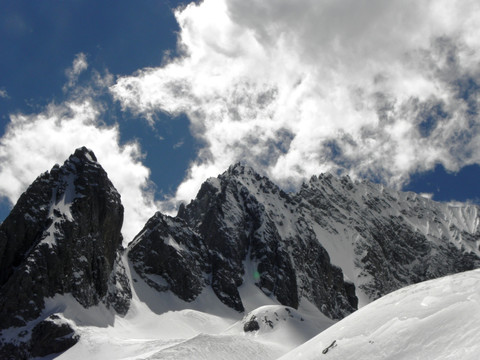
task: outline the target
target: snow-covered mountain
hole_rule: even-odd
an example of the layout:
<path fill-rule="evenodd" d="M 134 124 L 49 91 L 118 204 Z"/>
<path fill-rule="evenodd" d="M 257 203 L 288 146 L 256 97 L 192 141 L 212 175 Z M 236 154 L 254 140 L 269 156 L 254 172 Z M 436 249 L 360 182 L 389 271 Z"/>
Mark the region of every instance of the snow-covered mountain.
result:
<path fill-rule="evenodd" d="M 275 299 L 281 304 L 297 308 L 303 300 L 311 302 L 326 315 L 333 319 L 342 318 L 356 309 L 357 301 L 352 283 L 345 281 L 341 269 L 331 264 L 328 254 L 316 238 L 310 225 L 299 210 L 299 203 L 266 178 L 262 177 L 249 168 L 237 164 L 217 178 L 207 180 L 201 188 L 196 199 L 180 210 L 177 218 L 170 218 L 160 214 L 156 214 L 129 247 L 129 255 L 134 267 L 147 282 L 154 282 L 153 276 L 161 282 L 152 284 L 158 290 L 171 290 L 184 300 L 194 299 L 205 286 L 210 286 L 221 301 L 228 306 L 238 311 L 244 312 L 246 299 L 241 292 L 250 285 L 267 296 Z"/>
<path fill-rule="evenodd" d="M 78 150 L 65 163 L 40 176 L 21 197 L 9 216 L 0 226 L 0 356 L 12 359 L 51 355 L 68 349 L 59 358 L 129 359 L 188 358 L 274 359 L 295 348 L 344 317 L 340 324 L 358 314 L 355 310 L 393 291 L 415 283 L 480 267 L 478 207 L 471 205 L 455 206 L 432 201 L 413 193 L 397 192 L 369 182 L 353 182 L 347 177 L 315 176 L 296 193 L 287 193 L 249 167 L 237 163 L 216 178 L 208 179 L 190 204 L 181 207 L 177 217 L 156 213 L 125 250 L 121 250 L 123 212 L 120 197 L 91 151 L 83 148 Z"/>
<path fill-rule="evenodd" d="M 362 305 L 404 286 L 458 272 L 474 269 L 480 267 L 480 245 L 479 208 L 475 205 L 453 205 L 433 201 L 411 192 L 398 192 L 367 181 L 354 183 L 347 177 L 340 178 L 327 174 L 312 178 L 309 183 L 304 185 L 295 197 L 301 203 L 300 207 L 314 230 L 317 239 L 328 252 L 333 263 L 341 267 L 346 277 L 355 283 L 357 297 Z"/>
<path fill-rule="evenodd" d="M 143 278 L 159 291 L 170 290 L 185 300 L 194 299 L 205 286 L 211 286 L 222 302 L 239 311 L 244 311 L 243 300 L 240 291 L 243 284 L 251 282 L 266 295 L 276 299 L 281 303 L 295 308 L 306 299 L 332 319 L 339 319 L 352 312 L 357 306 L 357 297 L 363 305 L 404 286 L 453 273 L 477 268 L 480 264 L 479 249 L 480 234 L 478 208 L 472 205 L 456 206 L 435 202 L 413 193 L 397 192 L 369 182 L 354 183 L 348 177 L 338 178 L 328 174 L 314 177 L 295 194 L 287 194 L 266 178 L 259 175 L 251 168 L 237 164 L 218 177 L 209 179 L 204 183 L 195 200 L 180 209 L 177 219 L 156 214 L 128 248 L 133 265 Z M 176 270 L 189 268 L 188 275 Z"/>

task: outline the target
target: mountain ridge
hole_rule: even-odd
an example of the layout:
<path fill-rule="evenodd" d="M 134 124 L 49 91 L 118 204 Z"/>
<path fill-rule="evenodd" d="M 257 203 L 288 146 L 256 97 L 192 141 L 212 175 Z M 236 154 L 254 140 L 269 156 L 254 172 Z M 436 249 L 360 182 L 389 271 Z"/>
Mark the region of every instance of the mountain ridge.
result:
<path fill-rule="evenodd" d="M 268 179 L 259 175 L 250 168 L 237 164 L 218 177 L 208 179 L 202 186 L 196 199 L 186 206 L 180 209 L 178 217 L 184 221 L 193 232 L 200 235 L 203 240 L 202 246 L 207 248 L 207 262 L 204 267 L 212 280 L 203 283 L 211 286 L 221 301 L 238 311 L 245 311 L 238 289 L 246 281 L 243 277 L 247 271 L 243 261 L 250 260 L 256 262 L 253 273 L 257 274 L 256 285 L 265 295 L 274 297 L 282 304 L 297 308 L 303 296 L 315 303 L 333 318 L 341 318 L 355 310 L 356 302 L 350 284 L 344 283 L 341 269 L 331 266 L 327 252 L 314 239 L 306 226 L 297 217 L 288 224 L 279 225 L 278 217 L 285 216 L 281 213 L 273 213 L 273 203 L 283 205 L 291 215 L 295 209 L 293 200 Z M 300 228 L 304 236 L 300 237 L 294 228 Z M 137 238 L 133 249 L 142 241 Z M 170 246 L 173 252 L 175 246 Z"/>
<path fill-rule="evenodd" d="M 41 175 L 20 198 L 9 217 L 0 226 L 0 355 L 15 354 L 13 358 L 25 358 L 62 352 L 75 344 L 88 326 L 114 326 L 117 321 L 128 323 L 147 305 L 156 317 L 194 305 L 207 314 L 217 313 L 204 305 L 207 299 L 230 318 L 240 321 L 242 314 L 268 314 L 269 319 L 280 320 L 278 313 L 286 314 L 284 309 L 296 309 L 299 318 L 322 319 L 312 328 L 321 329 L 386 294 L 414 283 L 480 267 L 480 213 L 475 205 L 453 206 L 426 199 L 416 194 L 400 192 L 366 181 L 360 182 L 330 174 L 314 176 L 296 192 L 288 193 L 247 165 L 236 163 L 219 176 L 207 179 L 192 202 L 180 207 L 176 217 L 156 212 L 126 249 L 121 248 L 123 213 L 120 196 L 90 149 L 80 148 L 64 163 Z M 93 320 L 99 311 L 107 313 L 107 324 L 101 325 L 101 321 L 84 321 L 81 316 Z M 274 306 L 267 313 L 256 309 L 263 305 Z M 164 299 L 165 305 L 155 306 L 156 299 Z M 218 341 L 216 337 L 206 337 L 207 341 Z M 135 293 L 147 289 L 149 295 Z M 301 325 L 300 319 L 293 328 Z"/>
<path fill-rule="evenodd" d="M 201 187 L 196 198 L 187 205 L 181 205 L 177 218 L 185 222 L 193 233 L 203 238 L 202 246 L 221 253 L 215 260 L 227 274 L 219 274 L 219 281 L 208 284 L 207 278 L 197 282 L 203 286 L 211 285 L 219 297 L 224 297 L 224 303 L 240 311 L 244 309 L 237 289 L 243 285 L 243 274 L 248 272 L 243 263 L 247 259 L 256 262 L 253 272 L 258 275 L 257 287 L 267 295 L 276 297 L 282 304 L 296 308 L 303 297 L 317 304 L 318 308 L 333 318 L 341 318 L 357 307 L 356 295 L 363 305 L 404 286 L 453 273 L 480 267 L 479 248 L 480 239 L 478 207 L 471 205 L 456 207 L 426 199 L 416 194 L 396 191 L 367 181 L 354 183 L 348 176 L 339 178 L 329 174 L 314 176 L 295 193 L 286 193 L 267 178 L 258 174 L 251 167 L 237 163 L 216 178 L 208 178 Z M 325 263 L 341 269 L 339 275 L 347 280 L 340 286 L 336 285 L 334 298 L 343 286 L 343 306 L 330 303 L 325 298 L 325 288 L 320 295 L 308 290 L 321 288 L 327 281 L 313 285 L 307 279 L 312 277 L 312 268 L 302 268 L 306 259 L 314 253 L 317 248 L 316 265 L 323 263 L 317 258 L 323 255 Z M 294 247 L 306 242 L 308 243 L 302 251 L 295 251 Z M 282 255 L 282 247 L 288 248 L 288 255 Z M 286 286 L 289 290 L 282 292 L 281 286 Z M 297 261 L 291 259 L 296 252 Z M 298 264 L 294 271 L 291 264 Z M 329 272 L 322 268 L 323 275 Z"/>

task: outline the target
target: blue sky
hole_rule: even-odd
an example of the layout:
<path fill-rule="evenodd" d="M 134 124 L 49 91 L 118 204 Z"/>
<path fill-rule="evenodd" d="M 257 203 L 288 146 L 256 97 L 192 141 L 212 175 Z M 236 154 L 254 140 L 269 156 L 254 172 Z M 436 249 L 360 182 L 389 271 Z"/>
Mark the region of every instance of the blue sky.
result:
<path fill-rule="evenodd" d="M 231 0 L 208 0 L 187 6 L 189 1 L 1 1 L 0 5 L 0 172 L 1 218 L 7 216 L 11 203 L 37 175 L 63 160 L 83 141 L 96 153 L 122 195 L 132 221 L 126 235 L 131 237 L 154 210 L 173 211 L 179 202 L 191 200 L 202 181 L 223 171 L 233 162 L 245 161 L 290 190 L 312 175 L 327 171 L 383 182 L 395 188 L 433 194 L 435 201 L 477 201 L 480 197 L 476 180 L 480 174 L 480 135 L 477 104 L 480 97 L 478 11 L 475 2 L 429 1 L 422 3 L 342 0 L 335 3 L 301 0 L 293 6 L 289 1 Z"/>
<path fill-rule="evenodd" d="M 28 1 L 8 1 L 0 3 L 0 87 L 6 94 L 0 98 L 1 135 L 10 121 L 9 115 L 18 113 L 33 114 L 41 112 L 50 102 L 62 103 L 67 96 L 62 89 L 67 80 L 65 72 L 77 54 L 84 53 L 89 65 L 87 70 L 80 75 L 79 83 L 89 83 L 92 70 L 104 73 L 108 71 L 116 76 L 130 74 L 141 68 L 160 64 L 167 50 L 174 54 L 178 29 L 172 10 L 181 5 L 182 1 L 144 1 L 136 3 L 129 1 L 98 2 L 94 1 Z M 158 112 L 156 124 L 148 123 L 120 110 L 120 106 L 107 95 L 101 95 L 108 109 L 101 120 L 108 124 L 119 123 L 120 144 L 137 139 L 141 144 L 141 149 L 144 156 L 143 161 L 151 170 L 151 179 L 155 186 L 155 196 L 158 200 L 165 194 L 172 194 L 184 177 L 189 163 L 195 156 L 197 146 L 188 129 L 188 119 L 182 115 L 172 117 Z M 3 196 L 0 206 L 0 219 L 6 218 L 10 210 L 12 202 Z M 41 171 L 49 170 L 50 166 Z M 61 160 L 57 159 L 51 165 Z"/>
<path fill-rule="evenodd" d="M 137 4 L 127 1 L 98 2 L 94 1 L 20 1 L 4 1 L 0 5 L 1 29 L 0 88 L 7 91 L 8 97 L 0 100 L 0 109 L 3 133 L 10 113 L 23 112 L 28 113 L 37 112 L 52 101 L 61 102 L 66 95 L 61 90 L 66 81 L 65 70 L 70 66 L 76 54 L 85 53 L 90 68 L 102 72 L 106 70 L 116 75 L 128 75 L 140 68 L 161 64 L 165 51 L 175 51 L 176 35 L 179 29 L 172 12 L 182 2 L 174 1 L 142 1 Z M 119 111 L 119 105 L 107 99 L 110 112 L 104 118 L 104 122 L 120 122 L 122 141 L 141 138 L 143 152 L 147 153 L 150 166 L 159 181 L 159 192 L 172 192 L 185 175 L 186 164 L 195 155 L 195 143 L 188 130 L 188 120 L 180 115 L 174 122 L 168 118 L 150 126 L 145 122 L 131 122 L 131 114 Z M 87 70 L 81 77 L 88 80 L 89 75 Z M 153 154 L 169 152 L 168 157 Z M 183 144 L 181 148 L 172 148 L 177 144 Z"/>

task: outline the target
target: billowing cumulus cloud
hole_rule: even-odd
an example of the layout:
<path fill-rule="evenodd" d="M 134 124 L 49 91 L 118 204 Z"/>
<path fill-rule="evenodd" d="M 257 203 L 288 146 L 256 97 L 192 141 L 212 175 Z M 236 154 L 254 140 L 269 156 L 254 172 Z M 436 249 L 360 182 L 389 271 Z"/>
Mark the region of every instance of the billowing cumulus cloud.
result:
<path fill-rule="evenodd" d="M 95 73 L 90 87 L 76 89 L 65 103 L 48 105 L 42 112 L 28 115 L 22 114 L 11 115 L 9 123 L 3 136 L 0 140 L 0 194 L 14 204 L 22 192 L 42 173 L 52 168 L 55 163 L 62 164 L 77 147 L 86 146 L 94 151 L 99 162 L 107 172 L 109 177 L 121 195 L 125 211 L 125 218 L 122 232 L 127 243 L 141 230 L 147 219 L 156 211 L 149 180 L 150 172 L 142 163 L 142 154 L 139 144 L 134 142 L 120 145 L 120 133 L 118 125 L 106 126 L 101 119 L 103 114 L 102 105 L 94 100 L 96 94 L 103 85 L 111 83 L 111 74 L 102 77 Z"/>
<path fill-rule="evenodd" d="M 131 76 L 120 78 L 110 90 L 123 107 L 151 119 L 158 110 L 172 114 L 186 113 L 191 122 L 191 130 L 203 145 L 185 180 L 178 189 L 176 200 L 190 200 L 206 177 L 215 175 L 236 161 L 246 161 L 286 187 L 296 185 L 310 175 L 328 171 L 348 174 L 355 178 L 369 178 L 382 181 L 392 186 L 401 187 L 412 173 L 433 168 L 439 162 L 452 172 L 471 163 L 480 163 L 480 124 L 478 118 L 480 86 L 480 7 L 479 1 L 349 0 L 277 0 L 206 0 L 177 10 L 176 17 L 181 29 L 178 44 L 180 55 L 160 67 L 141 70 Z"/>

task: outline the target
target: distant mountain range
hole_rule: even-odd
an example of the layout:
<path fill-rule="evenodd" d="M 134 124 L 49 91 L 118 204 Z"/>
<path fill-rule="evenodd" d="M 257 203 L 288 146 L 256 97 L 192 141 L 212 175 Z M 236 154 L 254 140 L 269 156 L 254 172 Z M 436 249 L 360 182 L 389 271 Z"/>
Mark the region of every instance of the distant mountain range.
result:
<path fill-rule="evenodd" d="M 474 205 L 451 205 L 435 202 L 414 193 L 398 192 L 370 182 L 353 182 L 347 177 L 338 177 L 328 174 L 313 177 L 295 193 L 287 193 L 248 166 L 237 163 L 216 178 L 206 179 L 194 201 L 182 206 L 175 218 L 156 212 L 126 249 L 122 248 L 123 207 L 120 196 L 90 149 L 80 148 L 65 163 L 39 176 L 20 198 L 0 228 L 0 359 L 52 358 L 56 354 L 84 349 L 91 333 L 110 327 L 119 331 L 120 325 L 135 329 L 145 305 L 156 316 L 185 313 L 194 309 L 220 325 L 211 327 L 215 332 L 229 334 L 238 328 L 241 333 L 265 333 L 265 329 L 274 329 L 276 323 L 289 320 L 291 329 L 298 332 L 298 341 L 288 346 L 297 346 L 325 328 L 384 295 L 412 284 L 480 267 L 480 251 L 479 208 Z M 221 353 L 223 336 L 203 339 L 218 345 L 214 348 Z M 164 358 L 163 347 L 158 345 L 152 358 Z M 275 349 L 265 353 L 277 357 L 290 349 Z M 239 321 L 237 327 L 224 327 Z"/>

